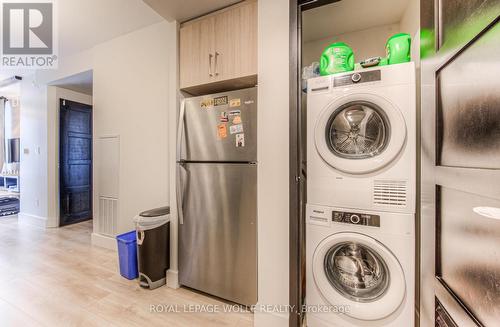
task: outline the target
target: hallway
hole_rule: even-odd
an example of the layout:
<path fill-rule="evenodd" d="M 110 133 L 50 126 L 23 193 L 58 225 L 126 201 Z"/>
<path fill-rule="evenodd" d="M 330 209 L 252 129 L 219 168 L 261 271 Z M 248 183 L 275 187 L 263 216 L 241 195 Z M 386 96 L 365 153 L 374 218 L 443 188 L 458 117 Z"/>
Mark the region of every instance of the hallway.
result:
<path fill-rule="evenodd" d="M 152 291 L 141 289 L 135 281 L 129 281 L 121 277 L 117 270 L 117 254 L 110 250 L 90 246 L 90 239 L 92 225 L 91 221 L 56 229 L 43 229 L 23 224 L 18 224 L 17 218 L 0 218 L 0 237 L 2 241 L 0 249 L 0 314 L 3 326 L 145 326 L 230 326 L 241 327 L 253 325 L 252 315 L 247 313 L 222 313 L 150 312 L 150 305 L 178 305 L 181 312 L 184 305 L 225 305 L 220 301 L 183 288 L 176 290 L 165 287 Z"/>

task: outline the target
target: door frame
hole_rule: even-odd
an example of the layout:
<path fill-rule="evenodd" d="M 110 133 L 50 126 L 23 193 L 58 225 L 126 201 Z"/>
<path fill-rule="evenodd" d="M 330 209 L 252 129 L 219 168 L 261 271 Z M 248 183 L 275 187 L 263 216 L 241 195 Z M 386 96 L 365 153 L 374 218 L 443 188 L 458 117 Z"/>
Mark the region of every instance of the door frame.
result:
<path fill-rule="evenodd" d="M 299 74 L 301 61 L 299 56 L 301 52 L 300 46 L 301 42 L 300 23 L 300 15 L 299 0 L 290 0 L 289 5 L 290 16 L 289 49 L 290 53 L 289 74 L 289 83 L 290 87 L 289 102 L 289 303 L 292 307 L 289 313 L 289 327 L 296 327 L 301 326 L 304 318 L 301 308 L 304 301 L 304 295 L 302 290 L 303 272 L 302 267 L 304 263 L 302 259 L 303 251 L 302 247 L 305 241 L 305 235 L 302 215 L 301 210 L 302 184 L 306 182 L 301 177 L 301 141 L 300 128 L 301 120 L 300 109 Z"/>
<path fill-rule="evenodd" d="M 341 0 L 290 0 L 289 5 L 290 16 L 289 23 L 290 30 L 289 47 L 290 54 L 289 73 L 290 82 L 289 111 L 289 124 L 290 128 L 289 137 L 290 141 L 289 148 L 289 246 L 289 303 L 292 308 L 289 313 L 289 327 L 295 327 L 302 326 L 304 319 L 303 307 L 305 298 L 305 216 L 306 183 L 305 174 L 302 170 L 302 163 L 305 157 L 305 151 L 302 147 L 302 114 L 301 74 L 302 36 L 302 12 L 311 9 L 339 1 Z"/>
<path fill-rule="evenodd" d="M 65 97 L 58 97 L 57 100 L 57 140 L 56 138 L 57 146 L 56 150 L 57 152 L 57 195 L 56 201 L 57 223 L 57 227 L 62 227 L 94 219 L 94 168 L 94 133 L 93 110 L 93 104 L 90 104 L 78 101 L 66 99 Z M 62 108 L 66 101 L 88 106 L 91 108 L 90 115 L 91 143 L 90 184 L 90 218 L 83 219 L 70 223 L 63 223 L 61 215 L 61 201 L 60 203 L 62 188 L 62 182 L 63 180 L 61 174 L 62 168 L 61 163 L 62 141 L 61 143 L 62 131 L 62 121 L 61 116 L 62 112 Z"/>
<path fill-rule="evenodd" d="M 304 319 L 302 308 L 305 302 L 305 208 L 306 182 L 305 175 L 302 169 L 302 162 L 305 155 L 301 140 L 303 136 L 301 129 L 302 124 L 301 107 L 301 56 L 302 52 L 301 45 L 302 41 L 301 32 L 301 16 L 303 11 L 340 1 L 341 0 L 289 0 L 289 52 L 290 56 L 289 67 L 289 84 L 290 88 L 289 99 L 289 303 L 291 307 L 289 314 L 289 327 L 295 327 L 302 326 Z"/>

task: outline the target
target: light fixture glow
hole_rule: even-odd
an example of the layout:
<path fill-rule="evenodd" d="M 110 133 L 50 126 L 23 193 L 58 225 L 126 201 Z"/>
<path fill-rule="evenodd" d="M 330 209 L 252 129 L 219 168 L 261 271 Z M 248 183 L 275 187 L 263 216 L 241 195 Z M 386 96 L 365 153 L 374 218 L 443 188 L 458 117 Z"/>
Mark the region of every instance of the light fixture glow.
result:
<path fill-rule="evenodd" d="M 494 207 L 474 207 L 472 210 L 476 213 L 487 218 L 495 219 L 500 220 L 500 208 Z"/>

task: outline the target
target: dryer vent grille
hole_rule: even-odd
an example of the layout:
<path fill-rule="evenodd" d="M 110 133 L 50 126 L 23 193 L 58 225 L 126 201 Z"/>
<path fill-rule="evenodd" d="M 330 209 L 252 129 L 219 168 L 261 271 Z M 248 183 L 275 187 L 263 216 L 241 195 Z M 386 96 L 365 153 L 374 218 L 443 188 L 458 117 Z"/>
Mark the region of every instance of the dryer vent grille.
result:
<path fill-rule="evenodd" d="M 373 201 L 374 205 L 382 206 L 399 207 L 405 207 L 407 204 L 407 181 L 403 180 L 375 180 L 373 188 Z"/>

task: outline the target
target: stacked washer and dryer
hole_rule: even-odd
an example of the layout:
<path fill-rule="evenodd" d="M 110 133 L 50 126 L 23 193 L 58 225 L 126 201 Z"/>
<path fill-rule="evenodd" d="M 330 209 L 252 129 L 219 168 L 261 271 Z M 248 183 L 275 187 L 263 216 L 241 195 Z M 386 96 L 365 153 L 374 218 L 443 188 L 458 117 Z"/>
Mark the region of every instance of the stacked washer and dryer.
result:
<path fill-rule="evenodd" d="M 352 327 L 409 327 L 414 326 L 415 304 L 415 213 L 416 191 L 416 96 L 414 63 L 410 62 L 315 78 L 308 81 L 307 111 L 308 169 L 306 225 L 306 257 L 307 271 L 306 300 L 308 308 L 307 326 Z"/>

